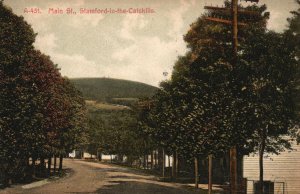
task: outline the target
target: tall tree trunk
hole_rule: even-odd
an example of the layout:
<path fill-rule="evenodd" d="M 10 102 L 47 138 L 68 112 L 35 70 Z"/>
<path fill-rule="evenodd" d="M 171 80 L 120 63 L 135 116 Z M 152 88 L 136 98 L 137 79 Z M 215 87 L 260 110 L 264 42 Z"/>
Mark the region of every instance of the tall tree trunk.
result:
<path fill-rule="evenodd" d="M 27 157 L 25 161 L 26 169 L 25 173 L 25 177 L 27 178 L 31 175 L 30 170 L 31 172 L 30 161 L 30 157 Z"/>
<path fill-rule="evenodd" d="M 51 176 L 51 166 L 52 160 L 51 162 L 52 158 L 51 155 L 48 159 L 48 176 Z"/>
<path fill-rule="evenodd" d="M 154 168 L 156 168 L 158 163 L 158 152 L 156 149 L 154 152 Z"/>
<path fill-rule="evenodd" d="M 172 167 L 172 177 L 175 181 L 176 177 L 176 152 L 173 152 L 173 156 Z"/>
<path fill-rule="evenodd" d="M 261 138 L 261 143 L 259 151 L 259 193 L 262 194 L 264 193 L 264 187 L 263 183 L 264 179 L 264 172 L 263 163 L 263 159 L 266 143 L 266 130 L 265 127 L 262 131 L 262 136 L 261 134 L 262 140 Z"/>
<path fill-rule="evenodd" d="M 170 172 L 170 176 L 172 179 L 172 171 L 170 167 L 171 167 L 170 155 L 168 155 L 168 169 L 170 170 L 169 174 Z"/>
<path fill-rule="evenodd" d="M 9 176 L 8 176 L 5 181 L 4 185 L 7 186 L 13 185 L 12 184 L 13 182 L 11 177 Z"/>
<path fill-rule="evenodd" d="M 143 168 L 146 169 L 146 155 L 144 153 L 143 158 Z"/>
<path fill-rule="evenodd" d="M 230 149 L 230 186 L 231 194 L 236 194 L 237 192 L 237 160 L 236 162 L 237 158 L 236 159 L 237 153 L 236 146 L 235 146 L 231 148 Z"/>
<path fill-rule="evenodd" d="M 4 187 L 7 187 L 11 185 L 12 181 L 10 176 L 8 172 L 8 169 L 4 169 L 4 177 L 3 184 L 4 182 Z"/>
<path fill-rule="evenodd" d="M 194 163 L 195 169 L 194 167 L 195 175 L 195 188 L 198 188 L 198 159 L 196 156 L 194 159 Z"/>
<path fill-rule="evenodd" d="M 102 156 L 101 152 L 97 151 L 97 157 L 98 161 L 101 161 L 102 160 Z"/>
<path fill-rule="evenodd" d="M 178 176 L 179 170 L 178 166 L 179 167 L 178 153 L 177 150 L 175 156 L 177 157 L 175 159 L 176 161 L 175 174 L 176 179 Z"/>
<path fill-rule="evenodd" d="M 164 179 L 165 177 L 165 152 L 163 147 L 162 152 L 162 175 Z"/>
<path fill-rule="evenodd" d="M 59 157 L 59 172 L 63 171 L 62 170 L 63 164 L 63 154 L 60 154 Z"/>
<path fill-rule="evenodd" d="M 45 159 L 46 158 L 42 157 L 40 159 L 40 168 L 41 166 L 40 170 L 41 168 L 41 173 L 42 177 L 46 176 L 45 167 Z"/>
<path fill-rule="evenodd" d="M 36 158 L 34 157 L 32 157 L 32 177 L 35 178 L 36 176 L 36 168 L 35 164 L 36 162 Z"/>
<path fill-rule="evenodd" d="M 57 157 L 58 156 L 54 155 L 54 169 L 53 170 L 54 174 L 56 174 L 56 170 L 57 166 L 56 167 L 57 163 Z"/>
<path fill-rule="evenodd" d="M 102 161 L 102 153 L 100 151 L 98 160 L 101 161 Z"/>
<path fill-rule="evenodd" d="M 153 164 L 154 162 L 153 157 L 154 159 L 153 149 L 151 152 L 151 166 L 150 166 L 152 170 L 153 168 Z"/>
<path fill-rule="evenodd" d="M 211 153 L 208 157 L 209 163 L 209 170 L 208 168 L 209 174 L 209 179 L 208 190 L 208 194 L 212 194 L 212 164 L 213 166 L 212 161 L 212 157 Z"/>

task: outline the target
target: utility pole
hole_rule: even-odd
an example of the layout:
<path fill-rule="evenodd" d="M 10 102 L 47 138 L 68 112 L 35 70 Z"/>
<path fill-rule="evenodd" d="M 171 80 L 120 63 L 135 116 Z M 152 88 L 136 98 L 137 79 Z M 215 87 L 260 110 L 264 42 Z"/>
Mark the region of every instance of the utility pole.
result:
<path fill-rule="evenodd" d="M 231 4 L 232 10 L 231 9 L 232 15 L 232 33 L 233 37 L 232 41 L 233 51 L 233 66 L 236 66 L 237 61 L 237 57 L 238 37 L 238 0 L 232 0 Z M 237 160 L 236 162 L 237 151 L 236 146 L 235 146 L 230 149 L 230 188 L 231 194 L 236 194 L 237 192 Z"/>
<path fill-rule="evenodd" d="M 232 0 L 232 11 L 231 9 L 232 15 L 232 32 L 233 38 L 232 42 L 233 48 L 233 65 L 236 65 L 237 61 L 237 55 L 238 39 L 238 4 L 238 0 Z"/>
<path fill-rule="evenodd" d="M 257 12 L 250 11 L 244 10 L 238 10 L 238 0 L 231 0 L 231 8 L 230 10 L 226 8 L 207 6 L 203 7 L 206 9 L 211 10 L 215 12 L 231 12 L 231 20 L 227 20 L 222 18 L 208 17 L 206 17 L 206 21 L 207 20 L 220 23 L 232 25 L 232 66 L 236 66 L 237 62 L 238 44 L 238 26 L 244 26 L 248 25 L 246 23 L 238 22 L 238 14 L 252 15 L 261 15 Z M 230 193 L 233 194 L 237 194 L 238 192 L 238 186 L 237 182 L 238 178 L 237 171 L 237 150 L 236 146 L 234 146 L 230 148 Z M 259 0 L 245 0 L 247 1 L 259 3 Z"/>

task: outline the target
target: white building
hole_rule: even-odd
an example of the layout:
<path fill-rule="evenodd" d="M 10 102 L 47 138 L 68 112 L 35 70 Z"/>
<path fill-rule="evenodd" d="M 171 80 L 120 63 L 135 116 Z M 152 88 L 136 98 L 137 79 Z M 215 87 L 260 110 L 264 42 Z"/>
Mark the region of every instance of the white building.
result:
<path fill-rule="evenodd" d="M 270 192 L 270 194 L 300 194 L 300 146 L 293 142 L 292 148 L 296 150 L 282 152 L 278 155 L 272 155 L 268 158 L 264 158 L 264 180 L 274 182 L 274 192 Z M 247 190 L 247 194 L 255 194 L 254 190 L 254 186 L 255 182 L 259 180 L 259 159 L 258 155 L 251 156 L 244 157 L 244 177 L 248 179 Z M 273 187 L 273 183 L 269 184 Z"/>

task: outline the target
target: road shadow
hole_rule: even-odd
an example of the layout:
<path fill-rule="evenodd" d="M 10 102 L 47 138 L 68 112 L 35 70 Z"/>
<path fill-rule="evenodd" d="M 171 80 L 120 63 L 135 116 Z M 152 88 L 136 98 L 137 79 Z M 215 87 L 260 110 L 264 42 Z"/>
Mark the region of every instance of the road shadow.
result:
<path fill-rule="evenodd" d="M 103 194 L 195 194 L 199 194 L 199 190 L 198 192 L 192 190 L 176 188 L 169 187 L 151 183 L 147 183 L 135 181 L 111 181 L 108 183 L 112 183 L 109 185 L 107 185 L 97 190 L 96 193 Z"/>

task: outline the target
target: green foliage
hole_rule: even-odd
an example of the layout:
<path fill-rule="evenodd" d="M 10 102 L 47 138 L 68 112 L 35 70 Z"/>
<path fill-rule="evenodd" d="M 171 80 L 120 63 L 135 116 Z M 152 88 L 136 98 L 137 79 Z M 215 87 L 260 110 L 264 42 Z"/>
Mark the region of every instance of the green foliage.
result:
<path fill-rule="evenodd" d="M 66 78 L 64 78 L 59 92 L 62 102 L 59 106 L 61 113 L 59 117 L 61 118 L 63 123 L 59 127 L 57 133 L 59 141 L 59 151 L 66 154 L 70 152 L 77 147 L 82 143 L 86 142 L 85 131 L 87 128 L 87 115 L 86 117 L 87 112 L 84 100 L 80 93 L 70 81 Z"/>
<path fill-rule="evenodd" d="M 293 54 L 295 48 L 284 35 L 266 30 L 266 23 L 269 16 L 265 6 L 260 7 L 253 5 L 243 9 L 257 10 L 260 14 L 249 25 L 239 29 L 239 48 L 237 64 L 233 63 L 232 49 L 231 26 L 215 23 L 205 20 L 205 16 L 200 17 L 192 26 L 184 38 L 190 51 L 184 57 L 180 57 L 175 65 L 171 81 L 161 83 L 161 90 L 154 96 L 155 106 L 148 114 L 148 119 L 144 119 L 145 131 L 160 145 L 172 150 L 176 150 L 191 157 L 222 153 L 232 146 L 237 145 L 242 151 L 247 153 L 261 148 L 262 142 L 266 144 L 263 151 L 277 153 L 284 148 L 289 148 L 291 144 L 281 136 L 289 133 L 289 129 L 295 124 L 294 103 L 292 96 L 292 90 L 296 76 L 297 68 L 297 62 Z M 219 14 L 223 18 L 228 16 L 222 12 L 211 13 L 213 15 Z M 249 22 L 247 16 L 239 17 L 240 21 Z M 224 4 L 229 7 L 229 1 Z"/>
<path fill-rule="evenodd" d="M 25 117 L 30 110 L 30 106 L 26 102 L 32 95 L 24 93 L 27 89 L 24 85 L 19 82 L 23 79 L 18 75 L 22 71 L 21 64 L 26 62 L 26 56 L 32 47 L 35 36 L 32 29 L 22 18 L 15 15 L 0 2 L 0 72 L 0 102 L 1 106 L 0 115 L 0 156 L 2 164 L 0 171 L 6 172 L 7 176 L 18 174 L 18 166 L 13 165 L 19 160 L 22 161 L 27 153 L 20 151 L 25 145 L 26 151 L 28 153 L 28 148 L 23 138 L 31 124 L 28 117 Z M 16 131 L 19 127 L 25 125 L 20 130 Z"/>
<path fill-rule="evenodd" d="M 133 158 L 139 157 L 143 152 L 144 143 L 142 138 L 137 127 L 137 116 L 135 112 L 131 110 L 108 110 L 102 109 L 95 111 L 89 111 L 89 124 L 88 139 L 88 143 L 87 147 L 89 152 L 95 154 L 98 152 L 106 154 L 115 154 L 120 156 L 124 156 L 126 155 L 129 161 Z"/>
<path fill-rule="evenodd" d="M 290 56 L 294 56 L 295 59 L 297 63 L 296 67 L 296 71 L 292 73 L 294 74 L 296 79 L 294 80 L 293 89 L 294 89 L 292 94 L 296 107 L 295 106 L 297 113 L 299 119 L 300 117 L 300 88 L 300 66 L 299 64 L 300 54 L 300 7 L 300 1 L 296 0 L 298 7 L 299 8 L 291 12 L 292 13 L 292 17 L 287 19 L 289 23 L 289 27 L 285 32 L 285 38 L 288 43 L 289 41 L 289 47 L 290 47 L 294 48 L 293 52 L 289 53 Z M 295 138 L 296 137 L 298 142 L 300 142 L 300 133 L 297 127 L 295 129 L 292 134 Z"/>
<path fill-rule="evenodd" d="M 21 180 L 29 169 L 28 162 L 30 158 L 35 159 L 42 159 L 56 153 L 65 153 L 74 147 L 81 139 L 83 132 L 85 120 L 84 102 L 80 95 L 73 85 L 66 79 L 62 78 L 58 70 L 49 57 L 34 49 L 33 44 L 35 36 L 31 27 L 22 18 L 13 14 L 11 10 L 6 7 L 0 1 L 0 107 L 0 173 L 5 175 L 0 182 L 1 183 L 7 184 L 9 179 Z"/>
<path fill-rule="evenodd" d="M 96 155 L 97 152 L 108 154 L 116 154 L 121 158 L 126 155 L 129 164 L 143 155 L 147 147 L 149 147 L 149 140 L 144 135 L 141 128 L 139 128 L 138 121 L 139 113 L 136 106 L 139 99 L 150 97 L 157 91 L 157 88 L 149 85 L 137 82 L 123 80 L 104 78 L 85 78 L 83 79 L 72 79 L 71 82 L 82 92 L 87 104 L 88 112 L 88 131 L 86 144 L 84 145 L 88 152 Z"/>

